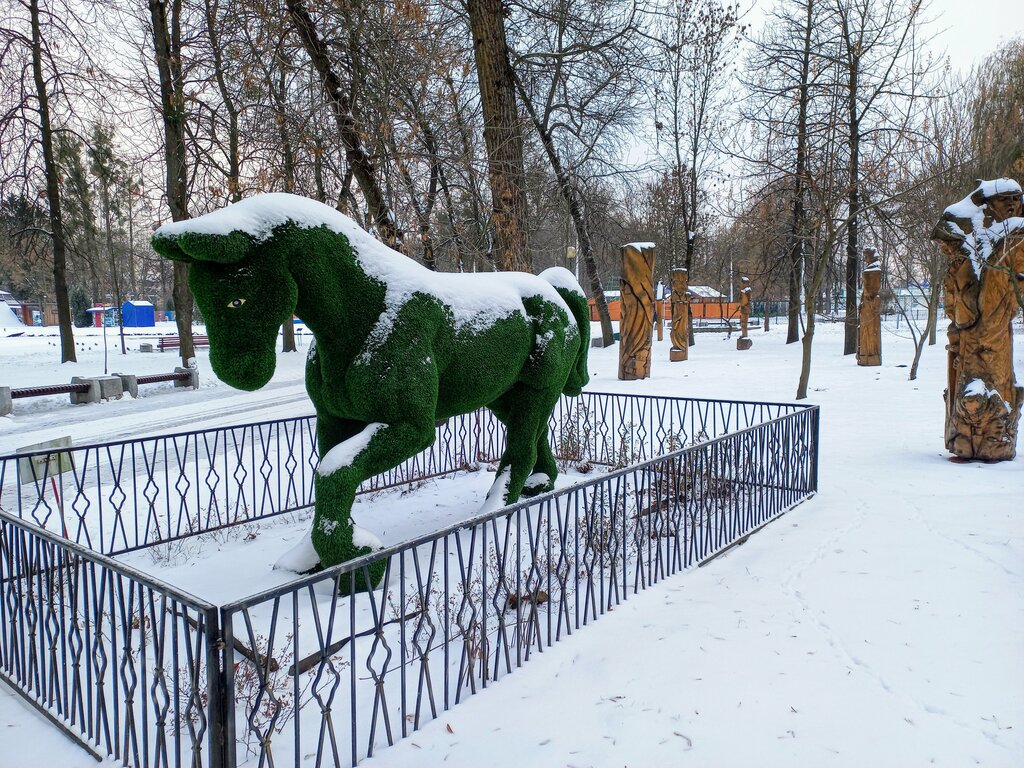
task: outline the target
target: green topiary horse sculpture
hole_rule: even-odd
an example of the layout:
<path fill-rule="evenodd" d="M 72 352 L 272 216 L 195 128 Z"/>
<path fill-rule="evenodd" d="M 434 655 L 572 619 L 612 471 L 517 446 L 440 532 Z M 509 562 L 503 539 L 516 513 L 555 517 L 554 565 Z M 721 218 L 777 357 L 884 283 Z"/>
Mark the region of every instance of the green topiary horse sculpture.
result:
<path fill-rule="evenodd" d="M 315 514 L 310 537 L 276 564 L 302 573 L 344 562 L 382 547 L 377 538 L 353 525 L 350 514 L 357 488 L 364 480 L 391 468 L 433 444 L 436 421 L 486 406 L 507 426 L 507 445 L 483 508 L 496 508 L 552 488 L 558 472 L 548 439 L 548 420 L 561 394 L 578 395 L 588 380 L 589 308 L 582 290 L 569 271 L 556 267 L 536 276 L 524 273 L 436 274 L 378 242 L 347 217 L 319 202 L 287 194 L 264 194 L 192 220 L 166 225 L 154 232 L 153 246 L 164 258 L 190 262 L 190 285 L 207 325 L 212 366 L 219 377 L 233 387 L 252 391 L 268 383 L 275 369 L 277 330 L 296 313 L 314 334 L 306 368 L 306 388 L 316 410 L 320 461 L 315 479 Z M 380 562 L 367 583 L 357 577 L 357 589 L 376 587 L 386 566 Z"/>

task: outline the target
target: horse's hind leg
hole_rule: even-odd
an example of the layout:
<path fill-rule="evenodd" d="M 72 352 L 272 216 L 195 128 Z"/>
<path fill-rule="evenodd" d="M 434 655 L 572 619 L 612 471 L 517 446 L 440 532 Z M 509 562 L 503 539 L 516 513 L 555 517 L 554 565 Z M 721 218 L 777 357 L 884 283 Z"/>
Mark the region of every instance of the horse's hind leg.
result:
<path fill-rule="evenodd" d="M 558 473 L 558 468 L 550 444 L 548 423 L 546 418 L 538 431 L 537 446 L 537 456 L 532 472 L 525 481 L 522 495 L 528 497 L 537 495 L 554 489 L 554 483 Z"/>
<path fill-rule="evenodd" d="M 543 486 L 553 482 L 557 473 L 547 440 L 547 421 L 560 393 L 545 393 L 520 385 L 507 393 L 489 407 L 507 426 L 506 448 L 499 463 L 496 479 L 488 493 L 483 509 L 488 510 L 514 503 L 522 494 L 529 478 L 539 473 L 546 475 Z M 531 484 L 532 496 L 539 491 L 536 482 Z M 539 445 L 542 440 L 547 448 L 543 454 L 539 449 Z"/>

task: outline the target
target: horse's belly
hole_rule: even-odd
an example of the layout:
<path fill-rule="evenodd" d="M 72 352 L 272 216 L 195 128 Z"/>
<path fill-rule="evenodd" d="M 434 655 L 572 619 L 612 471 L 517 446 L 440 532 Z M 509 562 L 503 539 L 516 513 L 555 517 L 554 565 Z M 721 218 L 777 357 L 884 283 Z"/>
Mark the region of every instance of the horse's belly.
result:
<path fill-rule="evenodd" d="M 485 333 L 472 344 L 458 346 L 452 350 L 440 378 L 437 405 L 438 419 L 472 411 L 488 405 L 510 389 L 519 381 L 530 357 L 532 336 L 527 332 L 504 335 L 500 343 L 480 343 L 488 341 Z"/>

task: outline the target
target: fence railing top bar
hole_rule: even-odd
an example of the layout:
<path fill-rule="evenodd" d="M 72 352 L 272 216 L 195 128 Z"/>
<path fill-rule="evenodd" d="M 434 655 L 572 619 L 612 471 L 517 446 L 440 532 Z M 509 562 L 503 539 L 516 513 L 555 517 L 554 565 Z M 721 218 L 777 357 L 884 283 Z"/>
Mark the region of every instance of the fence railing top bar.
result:
<path fill-rule="evenodd" d="M 725 404 L 751 406 L 763 406 L 780 407 L 801 410 L 818 406 L 808 403 L 765 401 L 732 399 L 688 397 L 651 394 L 637 394 L 625 392 L 600 392 L 585 390 L 583 394 L 588 395 L 631 398 L 649 400 L 684 401 L 696 403 Z"/>
<path fill-rule="evenodd" d="M 64 538 L 33 523 L 14 516 L 0 508 L 0 520 L 39 538 L 46 540 L 83 559 L 96 563 L 168 596 L 197 610 L 208 611 L 215 610 L 217 606 L 190 593 L 121 562 Z"/>
<path fill-rule="evenodd" d="M 40 449 L 32 451 L 17 452 L 0 455 L 0 462 L 37 456 L 43 456 L 59 452 L 85 451 L 90 449 L 111 448 L 129 444 L 190 437 L 218 432 L 224 432 L 240 429 L 264 427 L 307 420 L 315 417 L 315 413 L 278 419 L 221 426 L 200 430 L 184 431 L 115 440 L 79 444 L 65 449 Z M 802 410 L 816 406 L 802 403 L 701 398 L 638 394 L 619 392 L 596 392 L 586 391 L 583 395 L 644 400 L 656 400 L 699 403 L 750 406 L 764 406 L 786 408 L 793 410 Z"/>
<path fill-rule="evenodd" d="M 363 556 L 312 574 L 303 575 L 285 583 L 222 605 L 221 610 L 225 612 L 236 612 L 271 599 L 303 589 L 313 584 L 354 572 L 376 560 L 398 554 L 430 542 L 493 520 L 509 516 L 524 509 L 579 492 L 688 454 L 698 452 L 725 441 L 734 440 L 754 431 L 819 409 L 818 405 L 808 404 L 800 409 L 700 443 L 688 446 L 612 471 L 589 480 L 522 500 L 502 508 L 481 513 L 443 528 L 392 545 Z"/>

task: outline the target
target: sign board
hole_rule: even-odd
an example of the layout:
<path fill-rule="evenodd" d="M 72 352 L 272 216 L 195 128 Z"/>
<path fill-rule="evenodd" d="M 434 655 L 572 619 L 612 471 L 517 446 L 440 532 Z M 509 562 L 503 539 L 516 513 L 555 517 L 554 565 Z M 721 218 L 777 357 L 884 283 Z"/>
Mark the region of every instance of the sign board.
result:
<path fill-rule="evenodd" d="M 36 483 L 48 477 L 55 477 L 60 474 L 73 470 L 73 459 L 70 451 L 60 449 L 70 449 L 72 445 L 72 439 L 69 435 L 16 449 L 16 453 L 25 453 L 39 451 L 46 449 L 59 449 L 44 454 L 40 454 L 19 459 L 18 466 L 21 484 Z"/>

